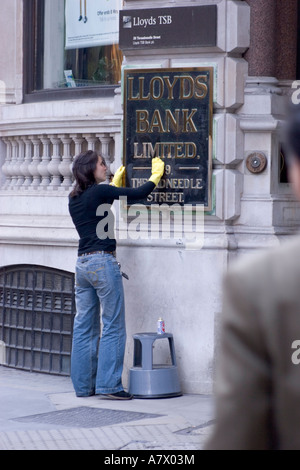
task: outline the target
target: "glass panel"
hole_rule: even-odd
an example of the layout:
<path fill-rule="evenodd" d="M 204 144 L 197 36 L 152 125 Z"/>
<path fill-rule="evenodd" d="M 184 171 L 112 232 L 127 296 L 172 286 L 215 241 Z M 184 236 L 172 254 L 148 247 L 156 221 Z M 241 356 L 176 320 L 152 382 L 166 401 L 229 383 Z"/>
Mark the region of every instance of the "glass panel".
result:
<path fill-rule="evenodd" d="M 40 44 L 37 45 L 37 49 L 42 48 L 41 60 L 43 64 L 36 64 L 36 71 L 40 71 L 41 79 L 34 80 L 38 89 L 49 89 L 66 88 L 72 85 L 67 81 L 65 72 L 71 71 L 74 79 L 73 86 L 80 87 L 96 86 L 116 84 L 121 80 L 121 66 L 123 58 L 122 54 L 117 44 L 108 45 L 96 47 L 91 47 L 65 50 L 65 2 L 61 0 L 39 0 L 39 2 L 44 2 L 44 14 L 43 23 L 36 26 L 43 29 L 41 36 Z"/>

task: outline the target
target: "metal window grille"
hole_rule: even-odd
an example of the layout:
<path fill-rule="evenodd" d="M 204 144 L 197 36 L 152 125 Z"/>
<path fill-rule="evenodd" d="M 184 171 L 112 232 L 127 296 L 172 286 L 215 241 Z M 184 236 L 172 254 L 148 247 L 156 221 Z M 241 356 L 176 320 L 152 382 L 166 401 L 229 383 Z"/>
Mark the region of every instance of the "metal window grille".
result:
<path fill-rule="evenodd" d="M 6 366 L 20 369 L 53 374 L 70 375 L 70 361 L 73 321 L 75 313 L 74 286 L 74 274 L 59 270 L 33 265 L 23 265 L 0 268 L 0 338 L 6 345 Z"/>

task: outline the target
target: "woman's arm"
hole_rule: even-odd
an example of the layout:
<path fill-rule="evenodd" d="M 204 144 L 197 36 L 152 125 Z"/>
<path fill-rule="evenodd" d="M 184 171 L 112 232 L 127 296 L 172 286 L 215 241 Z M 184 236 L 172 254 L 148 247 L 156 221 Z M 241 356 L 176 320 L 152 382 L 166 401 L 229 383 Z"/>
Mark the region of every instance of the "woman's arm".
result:
<path fill-rule="evenodd" d="M 160 158 L 156 157 L 152 159 L 152 166 L 151 175 L 148 182 L 137 188 L 121 188 L 122 181 L 125 171 L 125 167 L 122 165 L 117 171 L 110 186 L 113 190 L 107 190 L 106 197 L 110 199 L 118 199 L 122 196 L 128 197 L 131 201 L 143 199 L 147 197 L 153 190 L 159 182 L 164 172 L 164 162 Z"/>
<path fill-rule="evenodd" d="M 155 183 L 149 181 L 137 188 L 131 188 L 117 187 L 110 185 L 104 185 L 102 184 L 98 186 L 99 196 L 101 195 L 102 198 L 109 199 L 118 200 L 120 197 L 125 196 L 131 201 L 144 199 L 152 192 L 155 187 Z"/>

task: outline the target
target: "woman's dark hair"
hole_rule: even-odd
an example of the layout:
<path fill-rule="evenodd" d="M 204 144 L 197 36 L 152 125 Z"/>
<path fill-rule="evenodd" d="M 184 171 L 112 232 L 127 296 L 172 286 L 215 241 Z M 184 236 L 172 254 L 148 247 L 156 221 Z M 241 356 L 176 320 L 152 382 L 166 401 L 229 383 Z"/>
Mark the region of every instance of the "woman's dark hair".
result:
<path fill-rule="evenodd" d="M 77 196 L 87 189 L 90 185 L 97 184 L 94 175 L 98 160 L 98 154 L 91 149 L 76 156 L 73 165 L 72 170 L 75 180 L 75 186 L 71 193 L 70 192 L 70 197 L 74 197 Z"/>

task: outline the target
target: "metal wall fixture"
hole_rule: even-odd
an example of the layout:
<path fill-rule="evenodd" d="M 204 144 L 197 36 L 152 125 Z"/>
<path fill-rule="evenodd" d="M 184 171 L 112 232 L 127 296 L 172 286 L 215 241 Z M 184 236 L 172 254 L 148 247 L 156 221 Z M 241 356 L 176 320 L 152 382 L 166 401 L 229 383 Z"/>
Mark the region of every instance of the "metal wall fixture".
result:
<path fill-rule="evenodd" d="M 246 160 L 246 166 L 249 171 L 254 174 L 260 173 L 263 172 L 267 165 L 267 159 L 264 153 L 260 152 L 256 152 L 249 154 Z"/>

